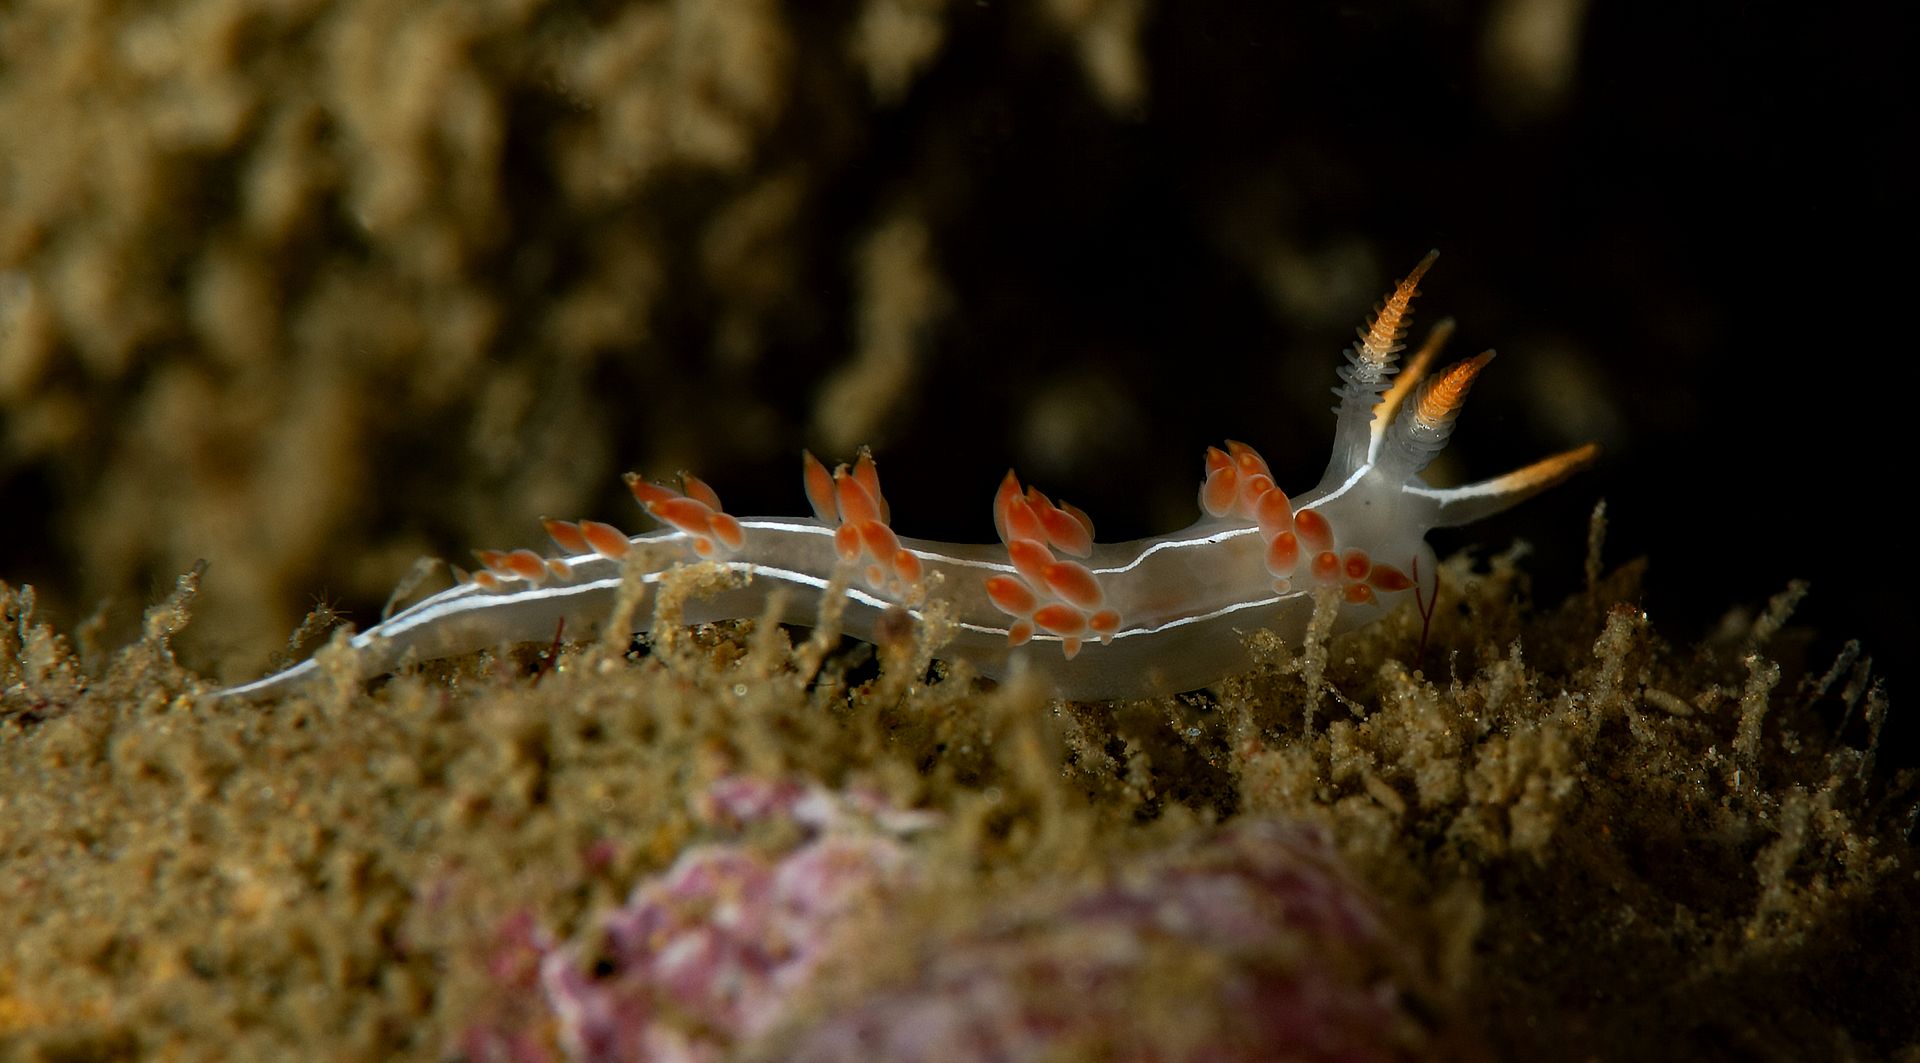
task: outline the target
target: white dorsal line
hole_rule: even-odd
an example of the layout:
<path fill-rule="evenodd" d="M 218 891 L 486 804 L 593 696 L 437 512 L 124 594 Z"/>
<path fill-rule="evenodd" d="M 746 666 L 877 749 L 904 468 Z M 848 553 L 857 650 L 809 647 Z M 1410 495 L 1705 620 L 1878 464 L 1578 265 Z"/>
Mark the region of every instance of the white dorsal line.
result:
<path fill-rule="evenodd" d="M 1022 576 L 1004 548 L 899 539 L 899 549 L 919 561 L 919 572 L 884 548 L 886 566 L 870 588 L 843 579 L 843 631 L 872 642 L 882 614 L 898 610 L 923 623 L 927 592 L 944 600 L 948 638 L 935 654 L 969 662 L 982 674 L 999 678 L 1021 670 L 1037 673 L 1062 697 L 1092 700 L 1197 688 L 1251 666 L 1243 637 L 1262 627 L 1299 640 L 1325 591 L 1338 592 L 1334 630 L 1360 626 L 1417 597 L 1409 576 L 1438 572 L 1424 537 L 1429 528 L 1484 517 L 1556 482 L 1593 459 L 1592 447 L 1549 459 L 1518 474 L 1447 489 L 1431 488 L 1402 463 L 1381 464 L 1381 443 L 1389 428 L 1374 423 L 1378 381 L 1347 382 L 1340 389 L 1335 438 L 1367 443 L 1337 449 L 1318 487 L 1290 498 L 1284 525 L 1263 528 L 1242 516 L 1206 517 L 1177 533 L 1117 544 L 1099 544 L 1083 559 L 1054 559 L 1068 572 L 1083 570 L 1100 590 L 1089 598 L 1105 612 L 1078 611 L 1083 629 L 1066 635 L 1040 627 L 1041 612 L 1009 618 L 987 593 L 989 579 Z M 411 659 L 450 656 L 512 643 L 550 641 L 558 630 L 591 631 L 612 614 L 628 560 L 584 552 L 559 559 L 537 583 L 496 568 L 490 586 L 468 582 L 428 597 L 348 640 L 368 673 L 391 670 Z M 783 588 L 783 622 L 813 622 L 843 565 L 851 576 L 870 572 L 875 555 L 859 546 L 854 562 L 840 560 L 849 535 L 866 544 L 891 540 L 883 515 L 852 529 L 807 518 L 742 518 L 737 549 L 674 527 L 628 538 L 629 545 L 672 557 L 639 574 L 644 584 L 657 584 L 682 563 L 704 560 L 748 577 L 744 585 L 683 603 L 685 622 L 764 616 L 776 588 Z M 318 671 L 312 660 L 220 693 L 255 696 L 288 688 Z M 1309 509 L 1322 518 L 1332 543 L 1323 547 L 1311 526 L 1285 551 L 1277 536 Z M 654 595 L 646 595 L 632 614 L 636 631 L 651 625 Z M 1390 352 L 1380 361 L 1379 381 L 1392 377 L 1399 356 Z M 1050 610 L 1065 604 L 1029 583 Z M 869 457 L 862 457 L 863 475 L 878 481 Z M 1257 500 L 1242 492 L 1242 513 Z M 1049 624 L 1070 628 L 1049 612 Z"/>
<path fill-rule="evenodd" d="M 562 602 L 574 597 L 617 590 L 623 577 L 619 574 L 580 582 L 536 586 L 490 592 L 471 584 L 432 597 L 401 611 L 381 625 L 355 637 L 356 642 L 400 635 L 454 614 L 529 602 Z M 1200 548 L 1258 532 L 1250 526 L 1186 538 L 1169 538 L 1151 542 L 1134 561 L 1124 565 L 1093 570 L 1098 574 L 1132 571 L 1146 557 L 1165 550 Z M 1300 596 L 1303 592 L 1254 598 L 1195 616 L 1175 618 L 1162 625 L 1125 628 L 1115 633 L 1114 638 L 1137 637 Z M 746 562 L 720 561 L 725 568 L 760 579 L 778 580 L 819 592 L 827 590 L 830 578 L 796 570 Z M 832 530 L 819 525 L 757 518 L 742 521 L 742 527 L 831 538 Z M 953 557 L 929 549 L 912 550 L 924 560 L 956 567 L 971 567 L 1002 573 L 1013 573 L 1012 564 Z M 881 611 L 899 604 L 851 585 L 844 592 L 850 600 Z M 685 533 L 673 532 L 630 538 L 632 545 L 656 545 L 690 539 Z M 1008 626 L 958 621 L 963 629 L 1005 637 Z M 591 553 L 559 558 L 576 569 L 608 561 L 599 555 Z M 650 585 L 659 583 L 671 570 L 642 573 L 641 580 Z M 924 619 L 924 608 L 902 605 L 916 620 Z M 1035 640 L 1061 641 L 1063 637 L 1037 631 Z"/>

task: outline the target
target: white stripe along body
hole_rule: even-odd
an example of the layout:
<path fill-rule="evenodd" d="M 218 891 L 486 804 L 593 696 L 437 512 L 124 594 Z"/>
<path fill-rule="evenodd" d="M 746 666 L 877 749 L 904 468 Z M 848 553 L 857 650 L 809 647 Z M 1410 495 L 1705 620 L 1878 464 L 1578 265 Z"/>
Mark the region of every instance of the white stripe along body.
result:
<path fill-rule="evenodd" d="M 624 555 L 641 546 L 661 564 L 643 575 L 652 584 L 683 560 L 708 559 L 749 576 L 745 584 L 685 604 L 687 623 L 764 615 L 775 588 L 783 588 L 782 622 L 812 624 L 833 576 L 847 566 L 844 631 L 871 640 L 888 610 L 904 609 L 917 619 L 929 592 L 947 603 L 954 633 L 938 651 L 998 678 L 1023 667 L 1043 675 L 1062 698 L 1105 699 L 1198 688 L 1248 666 L 1243 634 L 1263 628 L 1297 641 L 1311 618 L 1317 590 L 1337 590 L 1340 630 L 1367 623 L 1413 598 L 1436 570 L 1426 531 L 1476 520 L 1551 486 L 1592 460 L 1596 447 L 1580 447 L 1500 477 L 1450 490 L 1427 487 L 1419 474 L 1445 444 L 1472 381 L 1491 357 L 1490 351 L 1429 377 L 1426 369 L 1451 328 L 1443 323 L 1402 372 L 1395 367 L 1418 282 L 1435 257 L 1430 253 L 1382 304 L 1341 367 L 1333 457 L 1318 487 L 1294 498 L 1277 489 L 1260 455 L 1240 442 L 1207 452 L 1199 521 L 1173 534 L 1115 544 L 1094 544 L 1092 520 L 1007 476 L 993 502 L 999 545 L 951 544 L 896 536 L 870 455 L 831 473 L 808 453 L 803 475 L 813 518 L 733 518 L 707 484 L 685 476 L 680 491 L 628 477 L 637 501 L 666 528 L 630 538 L 606 523 L 546 522 L 564 556 L 547 559 L 529 550 L 480 552 L 483 571 L 396 614 L 350 640 L 370 671 L 507 644 L 588 635 L 609 617 L 620 588 Z M 290 687 L 316 671 L 310 661 L 221 693 L 253 696 Z M 632 618 L 636 630 L 649 626 L 652 594 Z"/>

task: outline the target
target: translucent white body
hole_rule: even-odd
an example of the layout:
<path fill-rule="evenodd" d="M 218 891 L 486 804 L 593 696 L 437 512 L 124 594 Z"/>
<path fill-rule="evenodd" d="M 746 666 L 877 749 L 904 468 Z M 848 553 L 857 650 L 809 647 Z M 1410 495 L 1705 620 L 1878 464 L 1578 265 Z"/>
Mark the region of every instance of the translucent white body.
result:
<path fill-rule="evenodd" d="M 1445 443 L 1467 389 L 1490 353 L 1422 381 L 1445 325 L 1389 388 L 1406 310 L 1431 256 L 1389 298 L 1342 368 L 1333 457 L 1319 487 L 1289 500 L 1294 514 L 1310 510 L 1322 517 L 1333 538 L 1309 552 L 1330 564 L 1356 556 L 1413 578 L 1372 582 L 1315 570 L 1306 556 L 1294 567 L 1277 568 L 1267 551 L 1271 537 L 1250 516 L 1212 515 L 1175 534 L 1116 544 L 1095 544 L 1083 563 L 1120 623 L 1108 636 L 1022 631 L 1010 638 L 1013 619 L 990 599 L 986 581 L 995 576 L 1018 577 L 1005 544 L 967 545 L 901 538 L 900 544 L 921 562 L 919 586 L 877 590 L 862 584 L 860 562 L 845 562 L 836 546 L 836 527 L 809 517 L 740 519 L 739 544 L 712 559 L 747 576 L 745 584 L 685 603 L 687 623 L 764 616 L 778 589 L 782 622 L 812 625 L 839 566 L 851 564 L 841 625 L 845 633 L 872 641 L 884 613 L 899 608 L 920 621 L 923 601 L 944 601 L 953 632 L 937 655 L 967 660 L 984 675 L 1001 678 L 1023 668 L 1045 678 L 1065 699 L 1109 699 L 1199 688 L 1249 666 L 1244 636 L 1263 628 L 1295 643 L 1307 629 L 1320 588 L 1337 591 L 1336 630 L 1358 626 L 1431 592 L 1435 562 L 1424 537 L 1431 528 L 1461 524 L 1505 508 L 1562 479 L 1591 460 L 1596 448 L 1585 446 L 1495 479 L 1445 491 L 1427 487 L 1418 474 Z M 351 639 L 368 672 L 510 644 L 590 636 L 611 617 L 621 584 L 623 560 L 582 552 L 541 577 L 462 584 L 424 599 Z M 677 564 L 696 560 L 696 535 L 672 528 L 630 539 L 647 557 L 666 559 L 643 577 L 655 584 Z M 309 661 L 222 694 L 255 695 L 278 691 L 311 677 L 317 666 Z M 654 596 L 649 594 L 631 620 L 636 631 L 650 626 Z"/>

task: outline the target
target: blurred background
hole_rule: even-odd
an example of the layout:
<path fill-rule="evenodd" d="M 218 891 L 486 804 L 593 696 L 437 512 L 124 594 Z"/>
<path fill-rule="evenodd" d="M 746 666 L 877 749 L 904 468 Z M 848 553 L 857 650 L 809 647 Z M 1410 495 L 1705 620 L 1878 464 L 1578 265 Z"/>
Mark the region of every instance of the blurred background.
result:
<path fill-rule="evenodd" d="M 1376 300 L 1432 246 L 1441 249 L 1415 329 L 1455 316 L 1454 356 L 1498 348 L 1436 479 L 1479 479 L 1591 439 L 1608 448 L 1599 468 L 1494 522 L 1443 537 L 1441 549 L 1532 542 L 1536 596 L 1548 605 L 1580 585 L 1588 511 L 1608 500 L 1610 563 L 1649 558 L 1645 604 L 1663 635 L 1686 640 L 1805 577 L 1811 668 L 1859 637 L 1895 686 L 1916 633 L 1909 575 L 1906 282 L 1910 183 L 1889 158 L 1911 134 L 1911 100 L 1882 8 L 1516 0 L 1385 4 L 930 0 L 603 3 L 238 0 L 12 0 L 0 20 L 0 579 L 35 584 L 46 616 L 114 644 L 197 558 L 211 564 L 181 655 L 217 677 L 254 675 L 320 599 L 364 626 L 415 557 L 540 543 L 541 514 L 643 526 L 618 474 L 699 471 L 739 514 L 804 512 L 797 451 L 841 459 L 872 443 L 902 534 L 987 541 L 991 492 L 1005 468 L 1089 510 L 1105 540 L 1169 530 L 1192 520 L 1203 446 L 1231 436 L 1261 448 L 1288 490 L 1310 487 L 1326 459 L 1335 358 Z"/>

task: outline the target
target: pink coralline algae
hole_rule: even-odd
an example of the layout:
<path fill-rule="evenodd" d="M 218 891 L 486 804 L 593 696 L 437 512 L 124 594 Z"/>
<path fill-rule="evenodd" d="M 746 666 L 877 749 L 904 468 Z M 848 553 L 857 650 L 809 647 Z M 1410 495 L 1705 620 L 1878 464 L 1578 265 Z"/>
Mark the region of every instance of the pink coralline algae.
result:
<path fill-rule="evenodd" d="M 1296 824 L 1249 821 L 1174 854 L 1160 854 L 1119 871 L 1103 886 L 1042 903 L 929 954 L 911 984 L 884 989 L 823 1019 L 782 1046 L 781 1058 L 800 1060 L 978 1061 L 1071 1058 L 1216 1061 L 1251 1060 L 1375 1061 L 1470 1054 L 1436 1028 L 1431 1008 L 1415 1004 L 1416 959 L 1391 938 L 1378 908 L 1342 870 L 1322 832 Z"/>
<path fill-rule="evenodd" d="M 801 827 L 804 839 L 788 853 L 772 855 L 741 844 L 707 844 L 686 851 L 664 873 L 639 883 L 623 906 L 605 916 L 594 931 L 578 944 L 555 946 L 519 919 L 504 926 L 494 964 L 503 981 L 538 990 L 551 1010 L 558 1041 L 569 1059 L 588 1061 L 710 1061 L 765 1032 L 785 1016 L 791 998 L 808 980 L 851 920 L 911 885 L 916 877 L 901 837 L 938 820 L 929 814 L 897 810 L 866 792 L 834 793 L 806 784 L 730 777 L 710 789 L 697 808 L 704 819 L 723 827 L 778 820 Z M 528 1060 L 546 1058 L 531 1046 L 524 1022 L 472 1031 L 463 1047 L 468 1057 Z"/>
<path fill-rule="evenodd" d="M 862 944 L 874 945 L 875 918 L 908 910 L 900 898 L 923 885 L 909 835 L 939 822 L 932 814 L 896 810 L 876 797 L 792 782 L 728 779 L 705 794 L 698 811 L 718 827 L 776 821 L 801 827 L 799 842 L 782 854 L 727 842 L 689 849 L 574 944 L 554 945 L 524 916 L 506 923 L 494 961 L 497 984 L 516 996 L 461 1045 L 467 1059 L 546 1060 L 553 1044 L 574 1060 L 717 1060 L 746 1047 L 768 1057 L 804 1060 L 1012 1060 L 1069 1057 L 1157 1060 L 1399 1060 L 1451 1054 L 1431 1001 L 1420 1001 L 1418 958 L 1393 935 L 1378 905 L 1342 865 L 1323 831 L 1277 820 L 1241 822 L 1168 850 L 1129 858 L 1092 886 L 1034 886 L 966 932 L 889 940 L 903 977 L 816 1013 L 821 997 L 805 990 L 831 964 L 839 987 L 856 985 Z"/>

